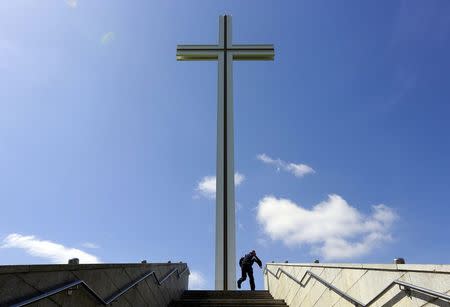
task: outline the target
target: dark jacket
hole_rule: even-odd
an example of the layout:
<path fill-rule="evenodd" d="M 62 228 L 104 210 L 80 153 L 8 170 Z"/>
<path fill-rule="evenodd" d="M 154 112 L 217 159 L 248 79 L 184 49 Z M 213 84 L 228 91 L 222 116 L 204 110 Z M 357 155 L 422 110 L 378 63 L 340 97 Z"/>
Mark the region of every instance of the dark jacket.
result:
<path fill-rule="evenodd" d="M 239 264 L 242 268 L 243 266 L 250 267 L 251 267 L 255 261 L 261 268 L 262 264 L 262 263 L 260 259 L 255 255 L 253 255 L 249 253 L 250 254 L 247 254 L 243 257 L 240 259 Z"/>

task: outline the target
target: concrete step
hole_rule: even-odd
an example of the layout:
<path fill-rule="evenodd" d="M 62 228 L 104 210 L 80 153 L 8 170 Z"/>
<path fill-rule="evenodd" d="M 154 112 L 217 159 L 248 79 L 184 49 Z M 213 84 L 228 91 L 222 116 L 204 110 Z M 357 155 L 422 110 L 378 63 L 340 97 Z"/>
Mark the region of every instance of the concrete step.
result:
<path fill-rule="evenodd" d="M 284 304 L 284 300 L 264 299 L 183 299 L 181 300 L 177 300 L 175 301 L 186 303 L 202 303 L 202 302 L 210 304 L 216 304 L 220 303 L 223 304 L 233 303 L 238 304 L 246 304 L 250 303 L 266 305 L 275 305 Z"/>
<path fill-rule="evenodd" d="M 185 291 L 182 295 L 180 299 L 172 301 L 168 307 L 198 306 L 196 307 L 228 306 L 232 306 L 236 307 L 241 306 L 253 306 L 264 307 L 287 306 L 283 300 L 275 300 L 268 291 L 207 291 L 196 290 L 192 291 Z"/>
<path fill-rule="evenodd" d="M 242 297 L 249 298 L 266 298 L 271 299 L 273 298 L 268 291 L 205 291 L 195 290 L 193 291 L 185 291 L 182 296 L 182 298 L 206 298 L 210 297 L 215 298 L 238 298 Z"/>
<path fill-rule="evenodd" d="M 224 306 L 243 307 L 255 306 L 260 307 L 287 307 L 287 305 L 286 304 L 274 305 L 256 305 L 251 303 L 245 304 L 238 304 L 234 303 L 225 305 L 220 303 L 216 304 L 206 303 L 172 303 L 168 305 L 170 306 L 168 307 L 220 307 Z"/>
<path fill-rule="evenodd" d="M 284 301 L 278 302 L 258 302 L 254 300 L 241 300 L 231 301 L 233 300 L 227 301 L 207 301 L 199 300 L 191 301 L 175 300 L 169 304 L 169 307 L 174 307 L 197 306 L 245 306 L 272 307 L 285 307 L 287 306 Z"/>
<path fill-rule="evenodd" d="M 252 303 L 241 304 L 233 303 L 228 304 L 216 303 L 207 303 L 197 302 L 195 303 L 171 303 L 170 302 L 169 307 L 220 307 L 224 306 L 243 307 L 255 306 L 260 307 L 288 307 L 285 303 L 277 305 L 266 305 L 260 304 L 256 305 Z"/>

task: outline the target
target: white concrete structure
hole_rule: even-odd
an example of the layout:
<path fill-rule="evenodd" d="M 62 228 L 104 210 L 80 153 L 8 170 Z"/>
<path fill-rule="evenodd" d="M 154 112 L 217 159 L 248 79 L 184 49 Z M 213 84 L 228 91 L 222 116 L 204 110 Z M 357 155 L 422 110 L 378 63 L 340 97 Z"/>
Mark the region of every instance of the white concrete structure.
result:
<path fill-rule="evenodd" d="M 40 265 L 0 265 L 0 306 L 20 307 L 25 306 L 63 306 L 68 307 L 77 306 L 88 307 L 109 306 L 122 307 L 139 306 L 166 307 L 171 301 L 179 298 L 188 287 L 189 271 L 185 263 L 120 263 L 116 264 L 62 264 Z"/>
<path fill-rule="evenodd" d="M 215 290 L 234 290 L 236 286 L 235 218 L 234 169 L 234 139 L 233 116 L 232 66 L 233 60 L 274 60 L 274 50 L 273 45 L 238 45 L 232 44 L 232 31 L 231 16 L 220 16 L 219 25 L 219 41 L 217 45 L 178 45 L 177 50 L 177 60 L 218 60 L 218 96 L 217 119 L 217 155 L 216 178 L 216 229 L 215 272 Z"/>
<path fill-rule="evenodd" d="M 384 289 L 394 281 L 398 281 L 428 289 L 443 294 L 450 295 L 450 265 L 386 264 L 298 264 L 275 263 L 267 264 L 267 268 L 278 276 L 276 277 L 266 271 L 264 276 L 265 286 L 275 299 L 284 299 L 289 306 L 319 306 L 411 306 L 450 306 L 450 302 L 445 300 L 439 300 L 423 293 L 412 289 L 404 291 L 396 284 L 383 293 Z M 355 304 L 325 285 L 317 279 L 306 273 L 309 270 L 346 295 L 353 298 L 362 304 Z M 291 276 L 298 280 L 304 279 L 300 284 L 296 282 L 286 274 L 280 272 L 276 274 L 279 268 L 285 271 Z"/>

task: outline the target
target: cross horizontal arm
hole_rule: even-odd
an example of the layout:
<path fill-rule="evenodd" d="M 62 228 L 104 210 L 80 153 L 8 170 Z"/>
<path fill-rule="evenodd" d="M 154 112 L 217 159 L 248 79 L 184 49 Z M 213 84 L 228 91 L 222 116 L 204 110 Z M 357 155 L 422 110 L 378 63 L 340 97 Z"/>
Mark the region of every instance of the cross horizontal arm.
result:
<path fill-rule="evenodd" d="M 199 60 L 218 60 L 218 52 L 224 50 L 217 45 L 177 45 L 177 52 L 176 57 L 178 61 Z"/>
<path fill-rule="evenodd" d="M 263 51 L 245 50 L 247 51 L 243 51 L 233 52 L 233 60 L 274 60 L 274 52 L 268 51 Z"/>
<path fill-rule="evenodd" d="M 233 56 L 233 60 L 274 60 L 274 45 L 232 45 L 232 47 L 228 49 L 232 52 Z"/>
<path fill-rule="evenodd" d="M 219 52 L 230 52 L 233 56 L 233 60 L 274 60 L 274 49 L 273 45 L 233 45 L 228 48 L 223 48 L 217 45 L 178 45 L 176 59 L 180 61 L 199 60 L 217 60 Z"/>

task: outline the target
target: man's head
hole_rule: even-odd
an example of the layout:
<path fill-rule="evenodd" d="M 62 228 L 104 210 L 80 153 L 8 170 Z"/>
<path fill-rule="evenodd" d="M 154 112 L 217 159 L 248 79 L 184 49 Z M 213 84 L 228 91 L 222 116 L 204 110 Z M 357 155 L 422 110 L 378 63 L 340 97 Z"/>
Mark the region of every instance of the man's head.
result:
<path fill-rule="evenodd" d="M 250 253 L 251 255 L 256 256 L 256 251 L 254 250 L 253 249 Z"/>

